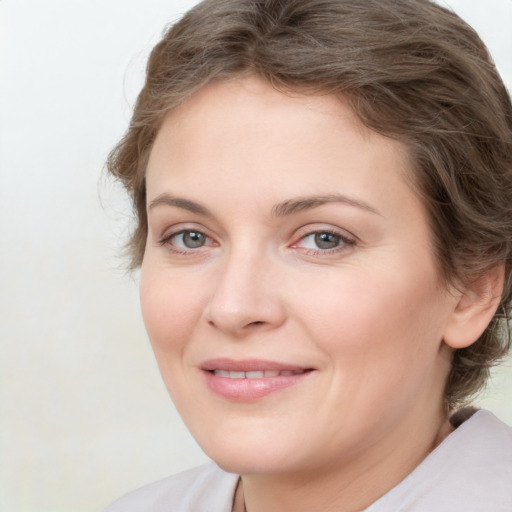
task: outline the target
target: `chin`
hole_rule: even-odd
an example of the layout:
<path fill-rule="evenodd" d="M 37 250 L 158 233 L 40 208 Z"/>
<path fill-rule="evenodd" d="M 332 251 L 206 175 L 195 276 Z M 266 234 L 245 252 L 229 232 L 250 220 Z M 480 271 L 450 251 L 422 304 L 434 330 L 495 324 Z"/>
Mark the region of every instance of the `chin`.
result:
<path fill-rule="evenodd" d="M 274 453 L 261 452 L 256 455 L 253 451 L 249 452 L 236 452 L 232 450 L 228 453 L 217 454 L 217 453 L 207 454 L 217 465 L 227 472 L 242 475 L 267 475 L 292 472 L 298 469 L 289 459 L 285 461 Z"/>
<path fill-rule="evenodd" d="M 311 458 L 301 454 L 297 447 L 305 446 L 306 440 L 295 440 L 288 434 L 274 430 L 256 431 L 247 429 L 241 436 L 230 435 L 229 428 L 225 431 L 219 432 L 217 436 L 207 433 L 203 436 L 197 436 L 196 439 L 203 450 L 214 462 L 227 472 L 244 475 L 253 474 L 274 474 L 292 472 L 306 468 L 302 461 L 308 461 L 308 466 L 311 462 Z"/>

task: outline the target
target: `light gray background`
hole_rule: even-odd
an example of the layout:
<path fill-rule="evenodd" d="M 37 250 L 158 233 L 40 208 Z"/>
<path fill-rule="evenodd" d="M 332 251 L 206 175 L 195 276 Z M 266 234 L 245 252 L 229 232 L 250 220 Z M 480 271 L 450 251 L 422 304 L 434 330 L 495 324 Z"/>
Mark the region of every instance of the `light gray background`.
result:
<path fill-rule="evenodd" d="M 147 341 L 138 308 L 137 276 L 127 276 L 117 253 L 128 228 L 129 212 L 126 200 L 117 188 L 100 177 L 107 153 L 124 131 L 130 116 L 130 108 L 141 85 L 145 60 L 165 24 L 175 19 L 196 2 L 189 0 L 0 0 L 0 231 L 2 247 L 0 255 L 0 341 L 0 510 L 8 512 L 81 512 L 98 510 L 125 491 L 206 460 L 170 404 Z M 512 82 L 512 0 L 452 0 L 447 2 L 477 29 L 490 48 L 510 89 Z M 512 364 L 498 372 L 483 402 L 512 424 Z"/>

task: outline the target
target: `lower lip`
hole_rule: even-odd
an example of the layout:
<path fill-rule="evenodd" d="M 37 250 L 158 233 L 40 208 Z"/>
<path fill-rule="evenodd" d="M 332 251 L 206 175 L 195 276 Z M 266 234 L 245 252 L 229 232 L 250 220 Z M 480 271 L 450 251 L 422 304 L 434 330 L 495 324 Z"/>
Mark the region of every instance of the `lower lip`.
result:
<path fill-rule="evenodd" d="M 264 397 L 270 394 L 298 384 L 312 373 L 312 371 L 291 375 L 261 378 L 251 378 L 235 379 L 217 376 L 209 371 L 204 371 L 207 387 L 216 394 L 224 398 L 235 401 L 246 402 L 254 401 Z"/>

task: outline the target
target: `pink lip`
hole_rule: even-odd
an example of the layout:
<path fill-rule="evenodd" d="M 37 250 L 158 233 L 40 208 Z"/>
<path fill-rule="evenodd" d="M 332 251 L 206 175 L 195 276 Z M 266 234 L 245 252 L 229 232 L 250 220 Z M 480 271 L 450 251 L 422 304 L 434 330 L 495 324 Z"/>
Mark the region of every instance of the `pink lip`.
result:
<path fill-rule="evenodd" d="M 312 368 L 267 360 L 253 359 L 235 360 L 224 358 L 218 358 L 205 361 L 200 366 L 201 370 L 211 371 L 215 370 L 232 371 L 263 371 L 267 370 L 282 371 L 294 371 L 307 370 Z"/>
<path fill-rule="evenodd" d="M 244 360 L 218 359 L 213 359 L 204 362 L 200 367 L 203 372 L 207 387 L 216 394 L 229 400 L 243 402 L 252 402 L 279 390 L 292 386 L 300 382 L 312 373 L 311 368 L 265 360 L 248 359 Z M 244 378 L 236 379 L 215 375 L 214 370 L 238 372 L 263 371 L 285 371 L 302 372 L 289 375 L 258 378 Z"/>

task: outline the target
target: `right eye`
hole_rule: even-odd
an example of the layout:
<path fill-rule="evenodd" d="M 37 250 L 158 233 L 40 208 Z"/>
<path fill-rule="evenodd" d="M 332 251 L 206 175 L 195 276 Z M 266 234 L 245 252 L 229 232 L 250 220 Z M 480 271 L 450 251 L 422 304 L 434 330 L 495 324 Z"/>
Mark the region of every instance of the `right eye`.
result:
<path fill-rule="evenodd" d="M 212 239 L 198 230 L 189 229 L 187 230 L 182 230 L 165 236 L 159 243 L 161 245 L 167 245 L 172 250 L 176 252 L 184 253 L 192 251 L 208 245 L 213 245 L 214 243 Z"/>
<path fill-rule="evenodd" d="M 196 231 L 184 231 L 173 236 L 174 243 L 178 246 L 184 248 L 193 249 L 201 247 L 206 243 L 207 239 L 206 235 L 200 232 Z"/>

